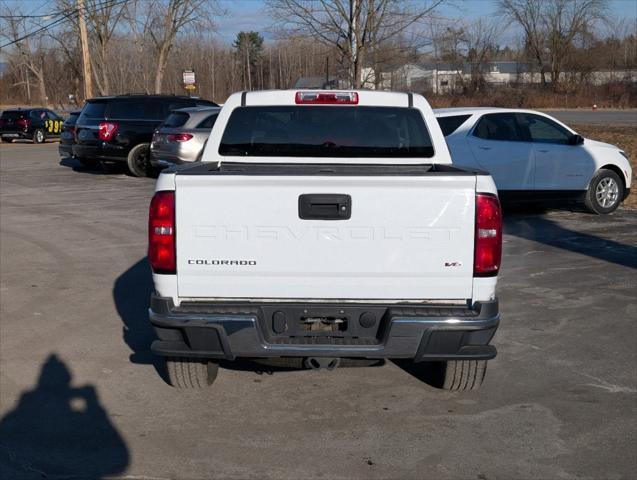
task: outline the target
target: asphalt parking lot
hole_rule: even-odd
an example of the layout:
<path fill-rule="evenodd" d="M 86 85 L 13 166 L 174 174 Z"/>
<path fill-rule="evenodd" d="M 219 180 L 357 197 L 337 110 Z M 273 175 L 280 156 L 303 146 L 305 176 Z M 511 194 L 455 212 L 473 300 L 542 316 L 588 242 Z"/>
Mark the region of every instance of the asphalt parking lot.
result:
<path fill-rule="evenodd" d="M 340 368 L 332 372 L 273 369 L 245 362 L 222 369 L 212 389 L 191 393 L 171 389 L 158 375 L 149 348 L 152 335 L 145 313 L 152 280 L 145 259 L 147 210 L 154 181 L 81 169 L 75 161 L 58 159 L 56 143 L 36 144 L 0 144 L 1 300 L 0 345 L 0 474 L 3 478 L 82 478 L 187 479 L 221 478 L 288 479 L 310 478 L 563 479 L 617 479 L 637 476 L 637 211 L 621 210 L 605 218 L 578 211 L 506 212 L 504 265 L 499 285 L 502 323 L 494 341 L 499 351 L 479 392 L 459 394 L 435 390 L 404 366 L 389 362 L 381 366 Z"/>

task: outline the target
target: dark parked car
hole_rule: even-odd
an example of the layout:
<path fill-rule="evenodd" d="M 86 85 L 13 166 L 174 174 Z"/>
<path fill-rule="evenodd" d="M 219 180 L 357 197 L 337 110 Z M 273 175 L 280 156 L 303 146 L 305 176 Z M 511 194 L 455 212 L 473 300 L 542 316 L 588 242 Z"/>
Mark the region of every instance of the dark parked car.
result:
<path fill-rule="evenodd" d="M 22 109 L 14 109 L 4 110 L 0 118 L 0 135 L 3 142 L 11 142 L 17 139 L 30 139 L 35 143 L 41 143 L 45 142 L 47 138 L 55 138 L 59 137 L 62 130 L 63 118 L 47 108 L 28 108 Z"/>
<path fill-rule="evenodd" d="M 75 126 L 78 118 L 81 112 L 81 110 L 70 112 L 68 118 L 64 122 L 62 126 L 62 131 L 60 135 L 60 139 L 58 149 L 60 157 L 73 157 L 72 147 L 75 142 Z"/>
<path fill-rule="evenodd" d="M 151 145 L 151 164 L 155 167 L 161 168 L 177 164 L 198 161 L 213 126 L 220 111 L 220 107 L 196 107 L 174 110 L 166 119 L 155 132 Z"/>
<path fill-rule="evenodd" d="M 76 135 L 72 153 L 79 159 L 99 160 L 106 169 L 115 162 L 125 162 L 131 174 L 135 176 L 148 176 L 151 172 L 149 148 L 153 133 L 173 109 L 198 106 L 218 106 L 214 102 L 190 97 L 169 95 L 123 95 L 90 99 L 86 103 L 76 123 Z"/>

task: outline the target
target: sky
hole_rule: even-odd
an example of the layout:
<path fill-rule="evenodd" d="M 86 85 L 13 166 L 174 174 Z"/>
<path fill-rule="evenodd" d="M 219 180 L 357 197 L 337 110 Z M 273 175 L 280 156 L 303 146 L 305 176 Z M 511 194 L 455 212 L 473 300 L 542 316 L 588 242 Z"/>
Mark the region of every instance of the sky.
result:
<path fill-rule="evenodd" d="M 219 0 L 223 7 L 227 10 L 228 14 L 226 18 L 220 19 L 217 23 L 217 33 L 224 41 L 231 42 L 238 32 L 248 30 L 260 31 L 267 40 L 273 36 L 267 32 L 272 22 L 267 16 L 264 8 L 265 0 Z M 494 0 L 452 0 L 452 2 L 439 8 L 438 14 L 443 17 L 458 18 L 463 17 L 468 20 L 493 16 L 497 11 Z M 619 18 L 631 18 L 637 21 L 637 0 L 609 0 L 611 16 Z"/>
<path fill-rule="evenodd" d="M 218 0 L 227 13 L 224 17 L 216 19 L 216 33 L 223 42 L 231 43 L 238 32 L 251 30 L 259 32 L 268 40 L 274 37 L 269 31 L 273 25 L 265 10 L 265 0 Z M 438 14 L 443 17 L 458 18 L 463 17 L 468 20 L 492 16 L 496 13 L 495 0 L 452 0 L 450 3 L 439 8 Z M 0 4 L 5 3 L 11 8 L 16 7 L 30 14 L 40 14 L 55 10 L 52 0 L 0 0 Z M 637 0 L 609 0 L 611 15 L 618 18 L 627 18 L 637 21 Z M 510 40 L 515 36 L 514 32 L 509 32 Z"/>

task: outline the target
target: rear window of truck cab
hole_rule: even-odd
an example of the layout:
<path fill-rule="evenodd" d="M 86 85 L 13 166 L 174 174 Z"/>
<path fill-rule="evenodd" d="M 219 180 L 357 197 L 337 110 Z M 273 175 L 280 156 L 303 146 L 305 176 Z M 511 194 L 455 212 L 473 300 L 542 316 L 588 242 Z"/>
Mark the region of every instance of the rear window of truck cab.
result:
<path fill-rule="evenodd" d="M 226 156 L 332 157 L 432 157 L 434 153 L 432 143 L 420 111 L 412 108 L 357 106 L 294 106 L 249 106 L 236 108 L 230 116 L 220 143 L 219 154 Z"/>

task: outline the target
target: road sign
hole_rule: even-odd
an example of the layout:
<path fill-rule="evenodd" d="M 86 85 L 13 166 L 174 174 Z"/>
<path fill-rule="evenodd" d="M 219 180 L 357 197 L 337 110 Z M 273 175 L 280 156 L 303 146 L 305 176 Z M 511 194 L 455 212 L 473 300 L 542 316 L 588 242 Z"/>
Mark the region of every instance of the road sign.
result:
<path fill-rule="evenodd" d="M 193 85 L 196 83 L 195 80 L 195 72 L 192 70 L 183 70 L 183 83 L 186 87 L 186 89 L 188 85 Z"/>

